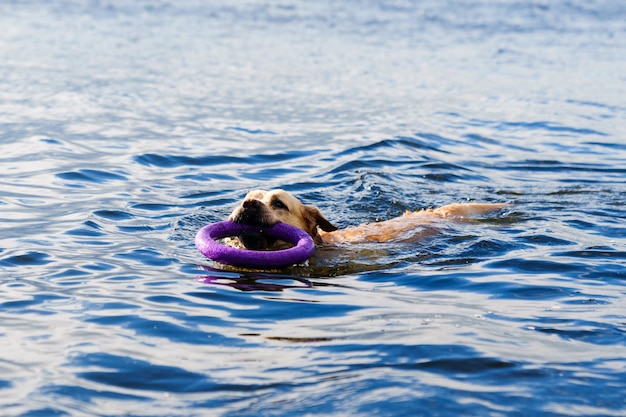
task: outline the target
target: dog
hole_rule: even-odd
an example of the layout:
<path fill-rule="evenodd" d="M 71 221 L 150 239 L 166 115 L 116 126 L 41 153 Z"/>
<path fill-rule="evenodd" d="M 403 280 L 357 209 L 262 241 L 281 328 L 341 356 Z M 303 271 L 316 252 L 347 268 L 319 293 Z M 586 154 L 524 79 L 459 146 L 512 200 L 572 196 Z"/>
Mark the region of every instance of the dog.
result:
<path fill-rule="evenodd" d="M 336 227 L 314 206 L 304 204 L 293 195 L 281 189 L 268 190 L 251 190 L 229 216 L 229 220 L 238 223 L 266 227 L 282 222 L 300 228 L 311 236 L 316 245 L 325 244 L 341 244 L 380 243 L 406 240 L 433 233 L 437 221 L 448 219 L 459 219 L 486 214 L 500 210 L 510 205 L 506 203 L 474 203 L 450 204 L 434 209 L 428 209 L 412 212 L 407 212 L 402 216 L 379 222 L 367 223 L 342 229 Z M 238 237 L 240 245 L 247 249 L 258 250 L 271 250 L 284 248 L 286 243 L 258 233 L 244 233 Z M 419 233 L 411 233 L 418 229 Z"/>

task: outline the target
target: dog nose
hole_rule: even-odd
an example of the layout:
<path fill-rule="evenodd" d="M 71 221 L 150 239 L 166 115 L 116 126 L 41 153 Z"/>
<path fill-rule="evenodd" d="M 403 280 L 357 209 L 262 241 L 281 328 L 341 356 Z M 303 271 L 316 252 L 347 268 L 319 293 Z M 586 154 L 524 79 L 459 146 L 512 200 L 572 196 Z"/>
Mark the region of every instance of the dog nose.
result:
<path fill-rule="evenodd" d="M 246 199 L 242 204 L 243 208 L 246 209 L 250 210 L 257 209 L 260 207 L 261 203 L 259 200 L 253 199 Z"/>

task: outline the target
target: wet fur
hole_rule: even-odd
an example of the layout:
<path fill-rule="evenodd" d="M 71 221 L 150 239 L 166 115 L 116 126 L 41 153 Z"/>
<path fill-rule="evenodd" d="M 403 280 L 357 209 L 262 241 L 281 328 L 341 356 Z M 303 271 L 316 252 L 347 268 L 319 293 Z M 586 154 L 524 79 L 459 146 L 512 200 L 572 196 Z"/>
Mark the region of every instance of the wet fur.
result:
<path fill-rule="evenodd" d="M 504 203 L 486 204 L 478 203 L 450 204 L 439 208 L 406 213 L 402 216 L 385 221 L 365 224 L 338 230 L 315 206 L 302 204 L 296 197 L 281 189 L 250 191 L 243 200 L 233 211 L 229 218 L 231 221 L 262 226 L 270 226 L 279 222 L 286 223 L 306 231 L 313 239 L 316 244 L 327 243 L 339 244 L 346 243 L 385 242 L 397 239 L 417 228 L 428 226 L 428 230 L 434 230 L 433 222 L 449 219 L 462 219 L 466 217 L 490 213 L 499 210 L 509 205 Z M 239 236 L 240 244 L 249 249 L 275 249 L 285 246 L 285 241 L 271 241 L 260 235 Z"/>

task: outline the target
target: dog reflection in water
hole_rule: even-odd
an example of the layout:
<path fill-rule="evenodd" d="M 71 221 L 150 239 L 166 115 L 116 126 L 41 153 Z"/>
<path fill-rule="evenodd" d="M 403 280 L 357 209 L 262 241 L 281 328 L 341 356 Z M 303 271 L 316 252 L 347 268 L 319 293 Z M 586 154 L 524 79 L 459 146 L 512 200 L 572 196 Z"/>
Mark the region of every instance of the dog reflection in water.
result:
<path fill-rule="evenodd" d="M 217 275 L 198 276 L 195 280 L 206 284 L 227 286 L 242 291 L 256 291 L 279 292 L 287 289 L 308 288 L 313 288 L 313 283 L 306 279 L 299 277 L 282 277 L 266 274 L 251 274 L 247 275 L 242 275 L 235 278 L 230 278 Z M 210 268 L 204 268 L 210 270 Z"/>

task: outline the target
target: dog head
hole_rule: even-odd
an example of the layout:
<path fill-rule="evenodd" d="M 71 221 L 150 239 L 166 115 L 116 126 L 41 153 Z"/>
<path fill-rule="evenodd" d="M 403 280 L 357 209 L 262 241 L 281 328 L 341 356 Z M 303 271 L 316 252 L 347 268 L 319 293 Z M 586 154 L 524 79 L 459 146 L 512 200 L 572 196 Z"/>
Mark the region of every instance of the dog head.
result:
<path fill-rule="evenodd" d="M 309 234 L 313 239 L 315 243 L 322 243 L 318 232 L 318 228 L 328 232 L 338 230 L 321 213 L 317 207 L 303 204 L 296 197 L 283 190 L 278 189 L 270 191 L 256 190 L 249 192 L 241 203 L 235 208 L 230 216 L 229 220 L 239 223 L 266 227 L 281 222 L 300 228 Z M 259 250 L 277 248 L 284 242 L 278 241 L 258 233 L 245 233 L 238 237 L 245 248 Z"/>

